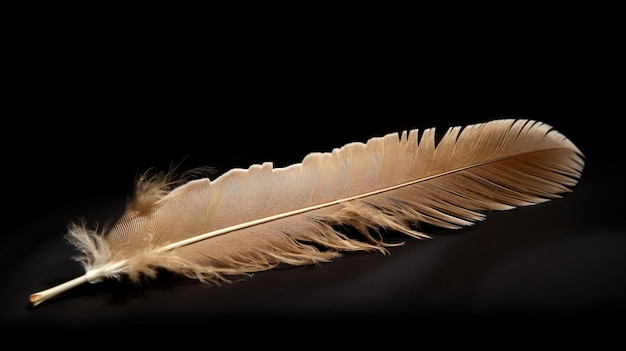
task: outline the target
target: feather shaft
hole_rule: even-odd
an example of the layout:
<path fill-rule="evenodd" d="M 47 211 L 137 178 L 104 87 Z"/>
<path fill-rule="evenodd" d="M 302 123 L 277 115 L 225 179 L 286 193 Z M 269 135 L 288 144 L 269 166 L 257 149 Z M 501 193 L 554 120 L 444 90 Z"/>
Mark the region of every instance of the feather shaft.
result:
<path fill-rule="evenodd" d="M 34 307 L 47 300 L 53 297 L 85 283 L 88 281 L 87 274 L 85 274 L 71 280 L 48 289 L 35 293 L 31 294 L 29 300 L 32 306 Z"/>
<path fill-rule="evenodd" d="M 160 251 L 167 251 L 220 235 L 249 227 L 295 215 L 304 213 L 331 206 L 383 193 L 408 186 L 416 183 L 423 182 L 450 174 L 453 174 L 464 170 L 481 166 L 486 164 L 500 161 L 505 158 L 493 160 L 456 169 L 404 183 L 370 192 L 316 205 L 271 216 L 243 223 L 206 233 L 170 244 L 158 249 Z"/>

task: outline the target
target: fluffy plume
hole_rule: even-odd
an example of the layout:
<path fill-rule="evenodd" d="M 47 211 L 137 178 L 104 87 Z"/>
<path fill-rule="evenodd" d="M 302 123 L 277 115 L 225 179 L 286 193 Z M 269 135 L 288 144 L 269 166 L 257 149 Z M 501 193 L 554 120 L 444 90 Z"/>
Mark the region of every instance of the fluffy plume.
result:
<path fill-rule="evenodd" d="M 418 239 L 430 237 L 421 228 L 426 225 L 453 230 L 484 220 L 487 212 L 532 205 L 555 199 L 571 191 L 578 181 L 584 168 L 584 155 L 570 140 L 545 123 L 523 119 L 503 119 L 466 126 L 449 128 L 437 144 L 434 129 L 404 131 L 370 139 L 366 142 L 353 142 L 326 153 L 310 153 L 300 163 L 282 168 L 274 168 L 271 163 L 256 164 L 246 169 L 233 169 L 211 181 L 208 177 L 172 181 L 171 173 L 138 179 L 135 193 L 124 214 L 108 229 L 101 232 L 88 230 L 83 223 L 70 225 L 67 237 L 83 253 L 78 258 L 87 273 L 63 284 L 31 295 L 29 300 L 33 306 L 83 283 L 126 278 L 136 282 L 145 277 L 157 278 L 159 270 L 166 270 L 201 281 L 217 283 L 230 281 L 234 277 L 274 268 L 281 264 L 305 265 L 331 261 L 347 251 L 377 251 L 386 254 L 388 246 L 402 243 L 386 241 L 385 234 L 392 230 Z M 342 228 L 352 228 L 349 236 Z"/>

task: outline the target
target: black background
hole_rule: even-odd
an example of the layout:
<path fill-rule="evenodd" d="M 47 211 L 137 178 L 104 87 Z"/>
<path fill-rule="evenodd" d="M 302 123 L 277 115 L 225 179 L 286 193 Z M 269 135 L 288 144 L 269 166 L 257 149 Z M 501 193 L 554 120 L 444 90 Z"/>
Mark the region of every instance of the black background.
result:
<path fill-rule="evenodd" d="M 621 114 L 611 106 L 617 94 L 609 87 L 616 78 L 603 43 L 574 41 L 554 47 L 550 43 L 500 47 L 497 40 L 482 47 L 467 38 L 439 46 L 401 46 L 402 42 L 341 40 L 329 45 L 309 39 L 273 40 L 248 33 L 235 40 L 183 40 L 180 36 L 168 37 L 165 32 L 110 37 L 106 31 L 78 35 L 75 27 L 60 31 L 34 33 L 13 52 L 14 66 L 3 130 L 3 178 L 7 197 L 1 242 L 2 282 L 0 329 L 9 332 L 27 330 L 88 333 L 93 331 L 223 329 L 253 330 L 305 326 L 314 329 L 349 327 L 414 331 L 504 330 L 532 334 L 601 327 L 607 330 L 621 326 L 626 310 L 626 239 L 621 215 L 624 196 L 621 173 Z M 63 237 L 68 222 L 83 217 L 91 223 L 101 223 L 122 213 L 137 174 L 150 168 L 165 170 L 177 162 L 182 170 L 211 165 L 218 175 L 231 168 L 272 161 L 277 168 L 298 162 L 310 151 L 329 151 L 346 143 L 413 128 L 448 127 L 510 117 L 535 119 L 548 123 L 571 139 L 586 155 L 586 166 L 579 185 L 562 199 L 532 207 L 490 214 L 485 222 L 424 241 L 408 240 L 404 246 L 391 249 L 391 255 L 350 254 L 332 263 L 262 272 L 235 284 L 213 287 L 164 274 L 160 279 L 137 286 L 113 282 L 83 286 L 35 308 L 28 307 L 28 295 L 83 274 L 80 265 L 70 259 L 76 253 Z"/>

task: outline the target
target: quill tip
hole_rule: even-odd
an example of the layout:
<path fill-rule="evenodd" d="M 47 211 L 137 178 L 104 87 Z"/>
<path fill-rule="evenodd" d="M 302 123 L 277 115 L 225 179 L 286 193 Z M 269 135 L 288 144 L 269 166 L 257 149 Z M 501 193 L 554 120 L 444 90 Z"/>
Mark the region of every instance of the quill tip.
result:
<path fill-rule="evenodd" d="M 86 275 L 83 275 L 59 285 L 39 292 L 33 293 L 29 296 L 29 299 L 31 307 L 34 307 L 51 298 L 88 281 Z"/>
<path fill-rule="evenodd" d="M 34 307 L 38 305 L 38 304 L 42 302 L 41 299 L 42 295 L 39 293 L 34 293 L 29 296 L 29 301 L 31 306 Z"/>

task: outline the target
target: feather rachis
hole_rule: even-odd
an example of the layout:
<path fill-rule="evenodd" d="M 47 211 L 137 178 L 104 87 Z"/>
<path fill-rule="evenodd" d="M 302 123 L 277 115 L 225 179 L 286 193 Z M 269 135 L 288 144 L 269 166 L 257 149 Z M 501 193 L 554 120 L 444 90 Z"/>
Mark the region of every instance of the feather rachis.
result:
<path fill-rule="evenodd" d="M 96 262 L 92 256 L 105 257 L 108 250 L 114 262 L 86 267 L 92 278 L 99 275 L 116 278 L 124 274 L 136 280 L 141 276 L 153 277 L 157 269 L 165 269 L 204 281 L 228 281 L 228 277 L 273 268 L 281 264 L 298 265 L 332 261 L 344 251 L 376 251 L 387 253 L 386 247 L 400 244 L 385 241 L 385 231 L 395 231 L 417 238 L 431 237 L 419 230 L 421 223 L 454 230 L 484 220 L 487 212 L 537 204 L 559 197 L 576 185 L 584 166 L 583 154 L 569 140 L 549 126 L 537 121 L 508 119 L 448 129 L 437 143 L 434 127 L 419 133 L 417 129 L 370 139 L 366 143 L 354 142 L 326 153 L 310 153 L 301 163 L 277 169 L 269 163 L 229 171 L 214 180 L 206 178 L 188 181 L 172 189 L 166 178 L 152 178 L 137 185 L 138 195 L 112 230 L 102 237 L 76 240 L 87 257 L 83 261 Z M 352 227 L 359 237 L 349 237 L 340 230 L 341 226 Z"/>

